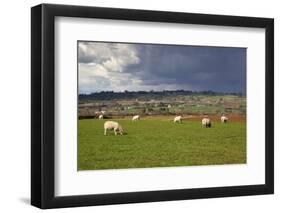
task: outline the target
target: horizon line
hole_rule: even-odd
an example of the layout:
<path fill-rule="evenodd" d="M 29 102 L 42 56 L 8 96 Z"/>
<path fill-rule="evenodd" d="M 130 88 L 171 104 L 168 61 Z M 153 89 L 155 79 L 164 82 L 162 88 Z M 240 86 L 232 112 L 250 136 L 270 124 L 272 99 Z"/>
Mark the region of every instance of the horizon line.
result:
<path fill-rule="evenodd" d="M 88 95 L 98 93 L 130 93 L 145 92 L 149 93 L 150 92 L 185 92 L 198 93 L 202 93 L 206 92 L 213 93 L 230 94 L 246 94 L 246 91 L 245 93 L 240 91 L 241 92 L 224 92 L 220 91 L 206 90 L 189 90 L 179 89 L 177 90 L 136 90 L 138 91 L 134 90 L 114 91 L 112 90 L 100 91 L 94 91 L 87 93 L 88 92 L 82 93 L 78 92 L 79 95 Z"/>

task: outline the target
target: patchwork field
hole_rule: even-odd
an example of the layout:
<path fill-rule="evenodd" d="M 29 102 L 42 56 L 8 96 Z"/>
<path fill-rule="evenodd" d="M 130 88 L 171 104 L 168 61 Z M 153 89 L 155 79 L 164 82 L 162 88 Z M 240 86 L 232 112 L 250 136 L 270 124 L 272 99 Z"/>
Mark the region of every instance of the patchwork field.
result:
<path fill-rule="evenodd" d="M 242 164 L 246 163 L 246 128 L 245 117 L 236 118 L 227 124 L 221 124 L 218 118 L 212 117 L 213 123 L 212 128 L 202 128 L 200 119 L 194 117 L 189 119 L 185 119 L 182 124 L 173 124 L 171 116 L 151 116 L 136 122 L 132 122 L 129 118 L 121 119 L 111 119 L 119 122 L 122 126 L 125 132 L 124 136 L 116 135 L 112 132 L 105 136 L 103 134 L 103 125 L 106 120 L 89 119 L 79 120 L 78 133 L 78 170 L 116 169 L 123 168 L 137 168 L 158 167 L 181 166 L 208 165 L 231 164 Z"/>
<path fill-rule="evenodd" d="M 188 115 L 201 115 L 216 116 L 221 114 L 242 116 L 246 115 L 246 97 L 239 95 L 222 94 L 210 95 L 198 94 L 182 95 L 180 91 L 176 92 L 161 92 L 154 94 L 153 92 L 145 95 L 126 93 L 101 93 L 89 95 L 84 95 L 83 98 L 79 96 L 79 118 L 83 119 L 86 118 L 97 118 L 101 111 L 105 111 L 105 117 L 110 118 L 115 116 L 122 117 L 137 115 L 146 116 L 171 116 L 187 114 Z M 131 94 L 132 95 L 136 95 L 136 97 L 126 97 Z"/>

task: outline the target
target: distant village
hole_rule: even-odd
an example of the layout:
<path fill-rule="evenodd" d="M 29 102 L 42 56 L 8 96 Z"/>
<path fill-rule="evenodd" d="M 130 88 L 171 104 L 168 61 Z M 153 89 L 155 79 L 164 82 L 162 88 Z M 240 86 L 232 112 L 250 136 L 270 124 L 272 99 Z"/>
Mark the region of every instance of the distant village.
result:
<path fill-rule="evenodd" d="M 239 93 L 220 93 L 209 91 L 197 92 L 181 90 L 174 91 L 151 91 L 147 92 L 145 91 L 131 92 L 127 91 L 123 92 L 102 92 L 87 94 L 79 94 L 79 105 L 78 110 L 80 119 L 87 118 L 93 118 L 98 117 L 101 111 L 105 112 L 107 113 L 103 113 L 105 117 L 120 117 L 136 115 L 194 115 L 202 115 L 206 114 L 211 115 L 231 114 L 242 115 L 246 115 L 246 97 Z"/>

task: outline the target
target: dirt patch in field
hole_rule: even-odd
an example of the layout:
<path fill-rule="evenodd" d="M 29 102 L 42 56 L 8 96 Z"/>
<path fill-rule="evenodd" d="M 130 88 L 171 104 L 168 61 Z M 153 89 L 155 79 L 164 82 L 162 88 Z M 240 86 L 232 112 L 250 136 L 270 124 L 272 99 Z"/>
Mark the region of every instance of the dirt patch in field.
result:
<path fill-rule="evenodd" d="M 186 121 L 190 120 L 191 121 L 200 121 L 204 118 L 207 117 L 211 119 L 211 121 L 216 122 L 221 122 L 221 116 L 217 115 L 203 116 L 205 115 L 181 115 L 183 116 L 183 120 Z M 141 116 L 141 121 L 142 119 L 147 120 L 151 120 L 155 119 L 164 120 L 169 120 L 173 121 L 173 120 L 175 116 L 169 116 L 157 115 L 154 115 L 150 116 Z M 229 122 L 246 122 L 246 115 L 227 115 L 228 119 L 229 117 Z M 121 116 L 123 117 L 117 116 L 113 116 L 112 119 L 132 119 L 132 116 Z"/>

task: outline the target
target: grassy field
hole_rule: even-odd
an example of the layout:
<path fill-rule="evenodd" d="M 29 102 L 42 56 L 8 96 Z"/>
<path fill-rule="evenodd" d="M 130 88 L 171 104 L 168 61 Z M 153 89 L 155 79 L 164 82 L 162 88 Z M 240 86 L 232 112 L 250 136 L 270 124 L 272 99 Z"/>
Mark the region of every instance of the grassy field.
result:
<path fill-rule="evenodd" d="M 157 167 L 180 166 L 203 165 L 234 164 L 241 164 L 246 163 L 246 122 L 231 122 L 225 125 L 218 122 L 213 122 L 212 128 L 202 128 L 200 121 L 185 121 L 181 124 L 174 124 L 170 119 L 156 118 L 151 119 L 143 120 L 134 123 L 130 120 L 126 119 L 115 120 L 121 124 L 125 132 L 123 136 L 118 135 L 116 136 L 111 132 L 106 136 L 103 135 L 103 124 L 106 120 L 89 119 L 79 120 L 78 137 L 78 170 L 114 169 L 123 168 L 136 168 Z"/>

